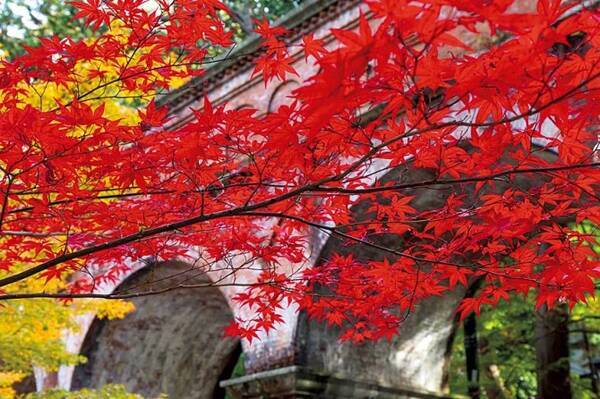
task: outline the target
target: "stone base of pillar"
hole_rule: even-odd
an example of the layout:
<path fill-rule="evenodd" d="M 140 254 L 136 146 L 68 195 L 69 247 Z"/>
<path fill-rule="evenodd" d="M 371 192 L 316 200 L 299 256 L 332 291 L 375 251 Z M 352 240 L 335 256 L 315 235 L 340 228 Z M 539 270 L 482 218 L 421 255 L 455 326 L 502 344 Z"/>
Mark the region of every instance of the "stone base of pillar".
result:
<path fill-rule="evenodd" d="M 290 399 L 294 398 L 347 399 L 400 399 L 425 398 L 430 399 L 451 398 L 451 396 L 441 395 L 433 392 L 419 391 L 409 388 L 387 387 L 354 379 L 342 378 L 321 374 L 299 366 L 290 366 L 257 373 L 237 378 L 221 381 L 220 386 L 225 389 L 229 396 L 236 399 Z"/>

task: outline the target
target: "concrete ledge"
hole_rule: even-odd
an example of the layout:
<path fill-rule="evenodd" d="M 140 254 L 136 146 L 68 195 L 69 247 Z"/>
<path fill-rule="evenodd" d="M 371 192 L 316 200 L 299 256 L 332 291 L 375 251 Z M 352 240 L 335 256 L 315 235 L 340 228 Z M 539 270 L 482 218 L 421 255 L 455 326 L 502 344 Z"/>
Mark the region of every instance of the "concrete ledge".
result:
<path fill-rule="evenodd" d="M 331 399 L 335 398 L 394 399 L 422 398 L 426 399 L 455 398 L 459 397 L 412 389 L 407 387 L 392 387 L 382 386 L 375 383 L 321 374 L 311 370 L 297 366 L 290 366 L 282 368 L 261 372 L 237 378 L 221 381 L 220 386 L 225 389 L 230 396 L 237 399 L 269 399 L 308 398 Z"/>

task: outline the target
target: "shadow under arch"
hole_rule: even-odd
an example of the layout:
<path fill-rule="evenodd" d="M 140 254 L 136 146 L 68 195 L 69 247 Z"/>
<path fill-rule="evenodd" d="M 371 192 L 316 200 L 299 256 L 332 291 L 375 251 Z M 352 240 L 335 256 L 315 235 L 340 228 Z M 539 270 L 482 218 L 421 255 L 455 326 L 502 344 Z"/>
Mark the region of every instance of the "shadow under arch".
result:
<path fill-rule="evenodd" d="M 241 353 L 241 346 L 238 340 L 224 337 L 224 328 L 234 316 L 222 294 L 217 287 L 171 290 L 159 295 L 146 296 L 133 299 L 136 310 L 120 320 L 94 320 L 87 333 L 80 351 L 88 359 L 87 363 L 77 366 L 73 375 L 72 389 L 97 388 L 109 383 L 122 384 L 130 391 L 149 397 L 156 397 L 164 392 L 171 398 L 222 399 L 226 393 L 218 386 L 220 380 L 228 378 Z M 119 290 L 141 290 L 151 285 L 153 290 L 180 284 L 201 284 L 209 281 L 207 276 L 192 270 L 188 263 L 169 261 L 150 266 L 134 273 L 119 286 Z"/>
<path fill-rule="evenodd" d="M 472 281 L 469 287 L 459 286 L 439 297 L 431 297 L 418 304 L 400 328 L 398 335 L 390 341 L 372 342 L 360 345 L 339 342 L 340 328 L 326 326 L 309 318 L 305 312 L 300 313 L 295 336 L 296 364 L 310 368 L 319 373 L 347 379 L 357 379 L 390 387 L 410 390 L 431 392 L 440 394 L 448 392 L 449 365 L 452 346 L 457 329 L 456 307 L 465 297 L 473 295 L 479 285 L 479 281 Z M 462 194 L 474 199 L 474 184 L 466 184 L 459 187 L 451 186 L 420 187 L 409 191 L 414 198 L 411 204 L 416 210 L 423 211 L 440 207 L 451 194 Z M 324 263 L 334 254 L 349 255 L 360 261 L 381 260 L 385 257 L 392 258 L 389 254 L 367 246 L 345 243 L 340 238 L 330 236 L 317 259 L 316 265 Z M 433 170 L 419 169 L 408 164 L 388 172 L 379 182 L 383 184 L 391 182 L 399 184 L 431 180 L 437 176 Z M 403 235 L 381 235 L 369 240 L 374 243 L 400 252 L 410 244 L 410 233 Z M 544 179 L 523 175 L 515 176 L 511 184 L 526 190 L 542 183 Z M 372 216 L 365 213 L 371 204 L 365 201 L 354 207 L 352 213 L 358 222 L 367 220 Z M 538 151 L 535 155 L 546 160 L 556 160 L 556 155 L 548 151 Z M 508 188 L 508 183 L 498 183 L 492 191 L 497 192 Z M 471 153 L 472 148 L 464 144 L 464 149 Z M 478 193 L 483 193 L 492 189 L 482 188 Z"/>

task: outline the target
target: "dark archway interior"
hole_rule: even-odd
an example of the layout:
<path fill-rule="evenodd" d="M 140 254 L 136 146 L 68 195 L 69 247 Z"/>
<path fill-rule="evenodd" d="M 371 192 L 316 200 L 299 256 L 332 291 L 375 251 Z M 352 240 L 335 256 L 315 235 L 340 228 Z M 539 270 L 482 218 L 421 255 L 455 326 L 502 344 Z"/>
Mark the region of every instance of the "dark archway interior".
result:
<path fill-rule="evenodd" d="M 225 299 L 217 288 L 212 287 L 169 291 L 160 295 L 140 297 L 133 300 L 136 310 L 121 320 L 95 320 L 85 339 L 81 352 L 88 358 L 88 362 L 77 367 L 74 374 L 72 388 L 97 388 L 109 383 L 123 384 L 129 390 L 147 397 L 155 397 L 165 392 L 170 398 L 224 398 L 224 392 L 217 386 L 221 378 L 228 376 L 240 355 L 241 349 L 238 340 L 223 337 L 224 327 L 232 320 L 232 314 Z M 205 276 L 189 277 L 199 272 L 191 270 L 189 265 L 175 262 L 166 262 L 143 270 L 130 277 L 119 289 L 147 289 L 150 283 L 153 290 L 175 285 L 185 280 L 186 284 L 196 284 L 207 281 Z"/>
<path fill-rule="evenodd" d="M 213 399 L 226 399 L 227 397 L 225 389 L 219 386 L 219 382 L 227 380 L 234 377 L 234 374 L 238 368 L 243 368 L 243 364 L 244 358 L 242 355 L 242 349 L 241 344 L 238 344 L 235 350 L 229 358 L 227 363 L 224 368 L 221 374 L 213 391 Z"/>

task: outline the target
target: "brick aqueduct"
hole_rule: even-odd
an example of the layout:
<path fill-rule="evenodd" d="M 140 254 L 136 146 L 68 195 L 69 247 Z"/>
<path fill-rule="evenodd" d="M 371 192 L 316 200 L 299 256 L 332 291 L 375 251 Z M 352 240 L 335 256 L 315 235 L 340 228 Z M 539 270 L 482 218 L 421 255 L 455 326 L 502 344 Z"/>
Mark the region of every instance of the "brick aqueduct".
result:
<path fill-rule="evenodd" d="M 308 320 L 306 316 L 291 309 L 285 314 L 285 326 L 279 328 L 277 333 L 248 345 L 231 338 L 223 339 L 223 329 L 233 316 L 242 312 L 231 299 L 242 288 L 231 286 L 172 291 L 159 295 L 133 299 L 136 310 L 123 320 L 99 321 L 92 315 L 80 318 L 80 332 L 66 338 L 70 349 L 88 357 L 88 363 L 75 367 L 63 367 L 57 374 L 49 375 L 37 370 L 37 386 L 57 385 L 69 389 L 101 386 L 107 383 L 123 384 L 132 391 L 151 398 L 165 392 L 171 398 L 224 398 L 226 394 L 238 398 L 441 398 L 447 389 L 449 355 L 455 329 L 454 309 L 466 293 L 462 289 L 440 298 L 433 298 L 422 304 L 406 321 L 399 336 L 392 341 L 365 345 L 339 344 L 335 332 Z M 205 94 L 216 104 L 227 102 L 232 109 L 251 105 L 266 114 L 285 102 L 289 93 L 305 78 L 316 72 L 316 66 L 305 62 L 302 52 L 295 55 L 295 68 L 301 77 L 284 82 L 273 82 L 265 88 L 260 77 L 251 77 L 251 60 L 258 44 L 256 39 L 245 42 L 227 61 L 216 64 L 203 76 L 169 95 L 165 100 L 175 115 L 178 125 L 190 120 L 190 107 L 199 107 Z M 281 20 L 296 37 L 311 31 L 318 38 L 324 38 L 329 49 L 338 45 L 330 32 L 331 28 L 351 28 L 357 25 L 362 6 L 358 0 L 306 0 L 303 6 Z M 177 260 L 156 265 L 134 264 L 132 273 L 117 286 L 103 287 L 103 292 L 167 278 L 171 285 L 191 267 Z M 312 263 L 319 262 L 333 252 L 353 252 L 360 258 L 380 256 L 362 248 L 348 247 L 315 232 L 305 250 Z M 444 197 L 443 193 L 424 190 L 416 193 L 417 207 L 436 206 Z M 232 371 L 242 353 L 246 376 L 231 379 Z M 236 280 L 250 282 L 256 278 L 256 272 L 246 270 Z M 201 275 L 191 281 L 209 281 L 217 276 Z M 423 171 L 414 170 L 409 178 L 423 178 Z M 160 289 L 160 283 L 151 286 Z"/>

